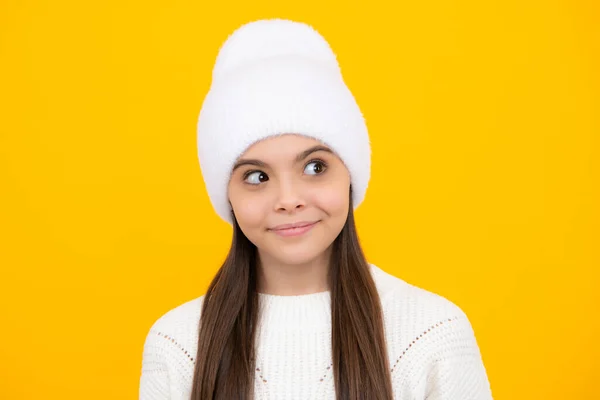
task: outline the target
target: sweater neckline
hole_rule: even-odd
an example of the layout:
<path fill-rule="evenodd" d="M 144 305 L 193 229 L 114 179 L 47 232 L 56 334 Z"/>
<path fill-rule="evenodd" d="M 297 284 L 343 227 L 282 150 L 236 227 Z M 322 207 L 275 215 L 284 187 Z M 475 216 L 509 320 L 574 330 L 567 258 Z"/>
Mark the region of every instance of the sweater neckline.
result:
<path fill-rule="evenodd" d="M 261 309 L 261 322 L 263 326 L 270 330 L 279 331 L 302 330 L 300 331 L 322 330 L 326 330 L 330 328 L 331 324 L 331 293 L 329 290 L 320 292 L 300 295 L 278 295 L 259 293 L 259 302 Z"/>
<path fill-rule="evenodd" d="M 288 332 L 292 331 L 313 332 L 317 331 L 324 332 L 331 329 L 331 290 L 299 295 L 277 295 L 262 293 L 258 293 L 261 316 L 261 326 L 271 331 Z M 371 273 L 377 284 L 380 279 L 379 269 L 374 264 L 369 264 Z"/>
<path fill-rule="evenodd" d="M 288 302 L 292 303 L 307 300 L 311 300 L 311 298 L 316 298 L 323 297 L 323 298 L 331 295 L 331 293 L 328 289 L 327 291 L 318 292 L 298 295 L 279 295 L 263 293 L 257 293 L 262 300 L 273 301 Z"/>

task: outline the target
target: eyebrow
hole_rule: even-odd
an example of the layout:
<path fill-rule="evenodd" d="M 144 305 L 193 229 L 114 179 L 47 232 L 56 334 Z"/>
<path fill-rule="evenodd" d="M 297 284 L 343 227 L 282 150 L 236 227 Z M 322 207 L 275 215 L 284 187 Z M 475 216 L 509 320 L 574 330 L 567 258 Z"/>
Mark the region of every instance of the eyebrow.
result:
<path fill-rule="evenodd" d="M 329 148 L 325 146 L 321 145 L 317 145 L 303 151 L 296 156 L 294 161 L 297 163 L 301 161 L 307 157 L 311 154 L 318 151 L 324 151 L 333 154 L 333 151 Z M 232 173 L 238 168 L 244 165 L 253 165 L 262 168 L 267 168 L 268 164 L 260 160 L 256 159 L 240 159 L 233 165 Z"/>

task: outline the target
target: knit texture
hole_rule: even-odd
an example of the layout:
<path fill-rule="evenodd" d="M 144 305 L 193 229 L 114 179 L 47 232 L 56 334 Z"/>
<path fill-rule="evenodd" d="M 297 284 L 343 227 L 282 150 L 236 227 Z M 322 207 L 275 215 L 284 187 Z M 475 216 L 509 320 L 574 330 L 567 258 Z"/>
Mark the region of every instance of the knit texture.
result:
<path fill-rule="evenodd" d="M 395 400 L 492 400 L 491 389 L 473 329 L 467 316 L 458 306 L 441 296 L 410 284 L 371 264 L 371 272 L 382 300 L 387 346 Z M 257 358 L 254 384 L 256 400 L 335 400 L 335 393 L 331 360 L 331 328 L 330 291 L 298 296 L 280 296 L 260 294 L 260 302 L 263 315 L 260 321 L 257 339 Z M 139 393 L 139 400 L 186 400 L 190 399 L 197 346 L 199 319 L 204 296 L 200 296 L 167 312 L 155 321 L 148 332 L 143 349 Z"/>
<path fill-rule="evenodd" d="M 253 144 L 268 137 L 286 134 L 298 134 L 313 138 L 330 147 L 340 158 L 348 169 L 352 186 L 353 205 L 355 210 L 364 199 L 370 177 L 371 161 L 371 148 L 366 123 L 353 95 L 345 83 L 337 60 L 327 41 L 309 25 L 289 20 L 273 19 L 255 21 L 238 28 L 221 47 L 214 66 L 211 86 L 204 99 L 197 122 L 197 141 L 199 161 L 206 189 L 214 209 L 221 218 L 231 224 L 232 218 L 227 193 L 227 187 L 235 161 Z"/>

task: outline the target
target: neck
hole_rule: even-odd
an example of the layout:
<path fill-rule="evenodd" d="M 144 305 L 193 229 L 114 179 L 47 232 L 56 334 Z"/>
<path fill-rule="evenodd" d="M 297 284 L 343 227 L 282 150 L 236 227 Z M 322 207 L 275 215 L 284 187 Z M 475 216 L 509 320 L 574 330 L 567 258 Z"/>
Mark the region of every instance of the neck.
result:
<path fill-rule="evenodd" d="M 302 263 L 286 263 L 275 259 L 266 254 L 261 253 L 259 248 L 257 261 L 258 289 L 259 293 L 283 296 L 294 296 L 324 292 L 329 290 L 328 280 L 330 248 L 317 257 Z"/>

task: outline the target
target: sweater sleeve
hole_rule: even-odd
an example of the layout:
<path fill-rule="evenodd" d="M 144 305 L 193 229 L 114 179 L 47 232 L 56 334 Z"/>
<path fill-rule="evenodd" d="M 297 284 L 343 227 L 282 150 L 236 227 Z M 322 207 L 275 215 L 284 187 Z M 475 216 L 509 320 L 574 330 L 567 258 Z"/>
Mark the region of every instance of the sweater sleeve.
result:
<path fill-rule="evenodd" d="M 150 329 L 146 337 L 143 349 L 139 387 L 139 400 L 170 400 L 169 375 L 165 354 L 164 342 L 154 329 Z"/>
<path fill-rule="evenodd" d="M 448 329 L 438 330 L 436 351 L 427 376 L 425 400 L 492 400 L 491 388 L 471 323 L 465 314 L 461 312 L 459 316 L 447 324 Z"/>

